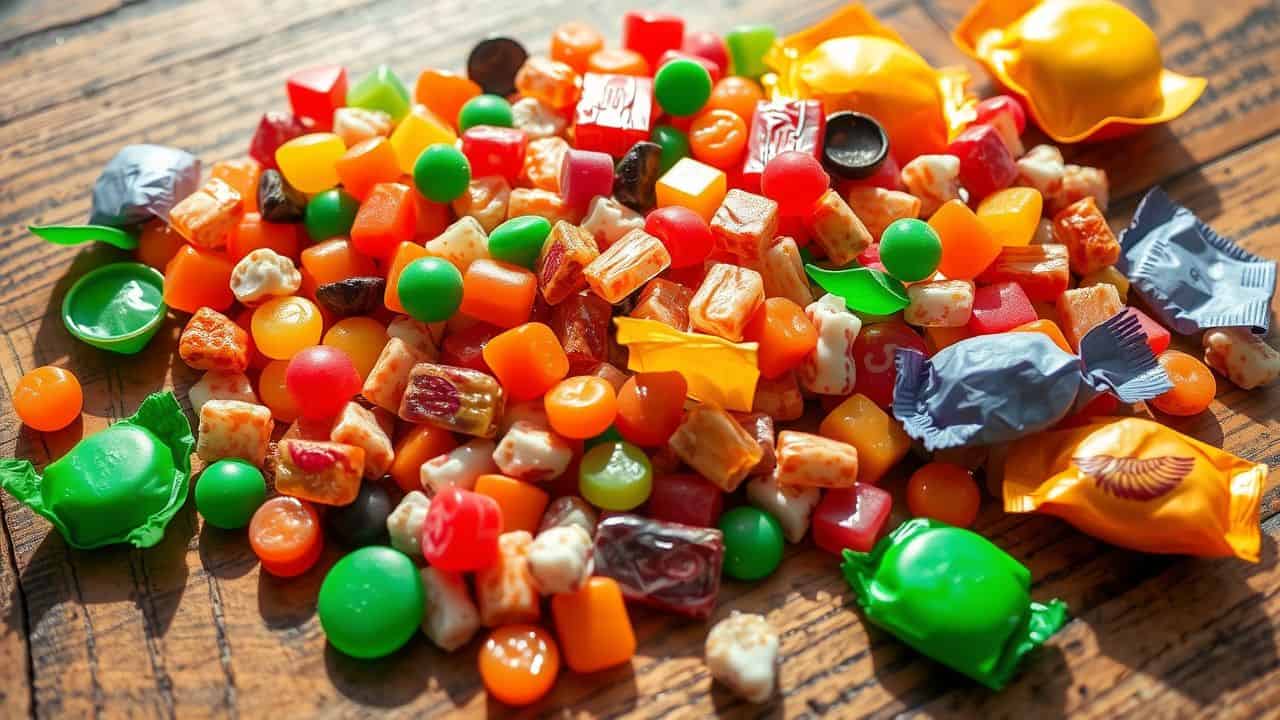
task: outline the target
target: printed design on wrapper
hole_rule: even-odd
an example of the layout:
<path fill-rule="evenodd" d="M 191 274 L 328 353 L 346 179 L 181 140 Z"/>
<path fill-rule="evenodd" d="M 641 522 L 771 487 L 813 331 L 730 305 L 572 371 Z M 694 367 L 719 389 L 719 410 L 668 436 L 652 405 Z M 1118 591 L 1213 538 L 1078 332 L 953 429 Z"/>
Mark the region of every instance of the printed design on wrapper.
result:
<path fill-rule="evenodd" d="M 1194 465 L 1194 459 L 1180 456 L 1164 456 L 1144 459 L 1103 455 L 1076 457 L 1072 459 L 1079 469 L 1093 480 L 1101 490 L 1122 499 L 1141 501 L 1150 501 L 1169 493 L 1190 473 Z"/>

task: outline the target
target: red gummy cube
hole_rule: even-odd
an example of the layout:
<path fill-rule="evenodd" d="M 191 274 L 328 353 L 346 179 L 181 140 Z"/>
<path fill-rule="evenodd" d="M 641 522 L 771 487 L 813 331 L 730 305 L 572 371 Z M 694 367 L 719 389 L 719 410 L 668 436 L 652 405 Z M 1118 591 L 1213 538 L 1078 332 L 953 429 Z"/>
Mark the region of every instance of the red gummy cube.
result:
<path fill-rule="evenodd" d="M 1168 349 L 1171 339 L 1171 334 L 1167 329 L 1141 311 L 1134 307 L 1128 307 L 1124 310 L 1137 318 L 1147 336 L 1147 342 L 1153 354 L 1158 355 Z"/>
<path fill-rule="evenodd" d="M 672 50 L 680 50 L 684 41 L 684 20 L 678 16 L 650 11 L 629 11 L 624 14 L 622 39 L 624 47 L 637 53 L 644 57 L 649 66 L 655 73 L 659 66 L 658 62 L 665 51 Z"/>
<path fill-rule="evenodd" d="M 696 474 L 679 474 L 654 477 L 648 504 L 648 515 L 654 519 L 700 527 L 715 527 L 722 511 L 724 494 L 720 488 Z"/>
<path fill-rule="evenodd" d="M 1037 320 L 1038 316 L 1030 300 L 1021 286 L 1015 281 L 977 287 L 975 291 L 972 314 L 968 326 L 971 333 L 975 335 L 1000 333 Z"/>
<path fill-rule="evenodd" d="M 503 329 L 485 322 L 477 322 L 460 330 L 447 333 L 441 347 L 440 356 L 440 364 L 470 369 L 492 374 L 492 370 L 484 359 L 482 354 L 485 346 L 491 339 L 504 331 Z"/>
<path fill-rule="evenodd" d="M 348 83 L 345 68 L 339 65 L 324 65 L 300 70 L 291 75 L 287 81 L 287 92 L 294 116 L 310 120 L 318 130 L 329 130 L 332 126 L 333 116 L 336 109 L 345 106 Z"/>
<path fill-rule="evenodd" d="M 962 185 L 969 191 L 971 203 L 976 203 L 996 191 L 1010 186 L 1018 175 L 1015 160 L 996 129 L 987 125 L 971 125 L 957 136 L 951 143 L 947 152 L 958 157 L 961 163 L 960 178 Z"/>
<path fill-rule="evenodd" d="M 791 100 L 787 101 L 762 101 L 758 103 L 753 115 L 749 132 L 746 158 L 742 169 L 743 183 L 748 187 L 757 188 L 751 192 L 759 192 L 761 174 L 770 160 L 783 152 L 796 151 L 808 153 L 821 161 L 821 151 L 825 127 L 825 117 L 821 102 L 816 100 Z"/>
<path fill-rule="evenodd" d="M 472 177 L 502 176 L 512 185 L 516 185 L 523 168 L 527 143 L 525 133 L 518 129 L 482 125 L 468 128 L 462 135 L 462 151 L 470 163 Z"/>
<path fill-rule="evenodd" d="M 434 496 L 423 524 L 421 543 L 423 554 L 431 566 L 450 572 L 460 572 L 484 569 L 494 564 L 498 557 L 498 540 L 502 530 L 502 515 L 500 506 L 492 497 L 450 486 Z"/>
<path fill-rule="evenodd" d="M 615 173 L 612 156 L 603 152 L 577 149 L 571 148 L 566 152 L 562 163 L 559 183 L 560 193 L 569 207 L 585 209 L 596 196 L 611 197 Z"/>
<path fill-rule="evenodd" d="M 274 155 L 279 146 L 308 132 L 306 126 L 296 117 L 290 114 L 274 111 L 270 111 L 263 115 L 251 141 L 249 149 L 249 155 L 265 169 L 278 169 Z"/>
<path fill-rule="evenodd" d="M 637 142 L 648 139 L 651 129 L 653 110 L 653 86 L 651 78 L 609 74 L 586 73 L 583 77 L 582 93 L 575 112 L 575 145 L 578 149 L 604 152 L 619 159 Z"/>
<path fill-rule="evenodd" d="M 876 486 L 864 483 L 857 483 L 852 487 L 827 490 L 815 509 L 812 521 L 813 538 L 816 545 L 829 552 L 839 555 L 845 548 L 861 552 L 870 551 L 889 516 L 892 505 L 891 493 Z"/>

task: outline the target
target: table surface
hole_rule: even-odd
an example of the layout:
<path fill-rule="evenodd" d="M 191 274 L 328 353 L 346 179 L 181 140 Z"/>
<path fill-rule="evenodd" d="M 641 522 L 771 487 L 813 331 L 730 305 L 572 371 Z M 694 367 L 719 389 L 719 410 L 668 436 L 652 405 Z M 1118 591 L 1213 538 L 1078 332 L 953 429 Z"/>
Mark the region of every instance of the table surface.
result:
<path fill-rule="evenodd" d="M 140 142 L 174 144 L 197 152 L 206 162 L 243 155 L 260 112 L 285 106 L 283 77 L 308 63 L 341 62 L 357 75 L 384 61 L 411 80 L 423 66 L 460 67 L 473 41 L 498 29 L 544 52 L 550 29 L 563 20 L 583 18 L 617 38 L 622 0 L 590 3 L 414 0 L 195 0 L 13 0 L 0 7 L 0 311 L 0 454 L 48 463 L 86 434 L 130 413 L 146 394 L 165 384 L 183 391 L 197 378 L 172 352 L 179 326 L 173 317 L 144 355 L 129 360 L 90 349 L 68 338 L 56 313 L 69 284 L 91 267 L 123 257 L 113 248 L 70 249 L 48 246 L 24 231 L 27 224 L 78 222 L 87 216 L 90 186 L 102 165 L 122 145 Z M 707 625 L 633 609 L 641 649 L 630 665 L 588 677 L 565 673 L 552 696 L 528 712 L 637 717 L 763 715 L 857 717 L 915 713 L 948 716 L 1263 716 L 1280 703 L 1280 658 L 1274 626 L 1280 607 L 1274 496 L 1267 494 L 1261 564 L 1142 555 L 1104 545 L 1051 518 L 1005 516 L 988 497 L 976 527 L 1031 568 L 1036 599 L 1064 598 L 1074 618 L 1001 694 L 991 693 L 921 657 L 862 621 L 832 559 L 807 545 L 791 548 L 781 571 L 760 584 L 726 583 L 715 620 L 734 609 L 765 613 L 782 634 L 781 694 L 768 706 L 749 706 L 712 683 L 700 658 Z M 450 657 L 420 638 L 392 657 L 377 662 L 353 662 L 327 647 L 315 615 L 316 588 L 337 554 L 330 549 L 318 569 L 288 583 L 262 575 L 243 535 L 202 527 L 189 502 L 157 548 L 71 551 L 47 523 L 4 494 L 0 552 L 0 716 L 264 716 L 280 707 L 292 716 L 508 714 L 479 688 L 474 643 Z M 1129 4 L 1157 31 L 1170 67 L 1211 80 L 1203 99 L 1180 120 L 1129 139 L 1076 149 L 1070 154 L 1111 173 L 1114 227 L 1126 223 L 1141 193 L 1155 183 L 1254 252 L 1280 257 L 1280 135 L 1280 4 L 1273 0 L 1129 0 Z M 1280 388 L 1245 393 L 1222 381 L 1211 412 L 1171 425 L 1255 461 L 1280 467 Z M 65 432 L 41 435 L 22 428 L 7 397 L 23 372 L 50 362 L 75 369 L 86 387 L 85 421 Z M 968 63 L 981 83 L 986 79 L 948 40 L 969 0 L 879 0 L 868 4 L 934 64 Z M 810 24 L 840 5 L 837 1 L 724 0 L 698 3 L 656 2 L 648 6 L 682 13 L 693 28 L 720 28 L 746 21 L 772 22 L 785 32 Z"/>

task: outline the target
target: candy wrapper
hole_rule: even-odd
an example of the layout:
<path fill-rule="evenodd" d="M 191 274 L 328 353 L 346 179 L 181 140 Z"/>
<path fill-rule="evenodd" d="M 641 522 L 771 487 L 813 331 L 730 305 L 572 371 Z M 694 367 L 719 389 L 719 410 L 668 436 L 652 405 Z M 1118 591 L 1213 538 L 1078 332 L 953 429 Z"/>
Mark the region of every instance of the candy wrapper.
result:
<path fill-rule="evenodd" d="M 1218 234 L 1189 210 L 1173 201 L 1159 188 L 1153 188 L 1142 200 L 1129 227 L 1121 233 L 1122 257 L 1119 265 L 1131 280 L 1131 287 L 1139 293 L 1164 324 L 1182 334 L 1192 334 L 1214 327 L 1248 327 L 1256 334 L 1265 334 L 1269 328 L 1271 299 L 1277 288 L 1276 262 L 1253 254 Z"/>
<path fill-rule="evenodd" d="M 154 546 L 163 538 L 165 527 L 188 497 L 190 457 L 195 441 L 188 421 L 172 392 L 149 395 L 134 415 L 80 441 L 68 454 L 46 467 L 42 477 L 27 460 L 0 459 L 0 486 L 54 525 L 70 545 L 83 550 L 126 541 L 140 548 Z"/>
<path fill-rule="evenodd" d="M 1012 557 L 978 534 L 925 517 L 906 521 L 866 553 L 845 550 L 842 570 L 868 620 L 927 656 L 997 691 L 1007 684 L 1025 656 L 1059 630 L 1067 620 L 1067 607 L 1060 599 L 1043 604 L 1030 600 L 1031 571 Z"/>
<path fill-rule="evenodd" d="M 1005 511 L 1016 513 L 1037 512 L 1061 517 L 1080 530 L 1113 544 L 1144 552 L 1216 557 L 1233 555 L 1254 563 L 1260 559 L 1260 498 L 1268 473 L 1268 466 L 1247 461 L 1151 421 L 1139 418 L 1109 418 L 1078 428 L 1049 432 L 1012 443 L 1003 466 Z"/>
<path fill-rule="evenodd" d="M 732 411 L 750 412 L 759 374 L 757 357 L 758 343 L 735 343 L 710 335 L 682 332 L 658 321 L 618 317 L 613 319 L 617 327 L 616 341 L 629 349 L 628 368 L 635 372 L 677 371 L 686 379 L 689 397 Z"/>
<path fill-rule="evenodd" d="M 897 372 L 893 411 L 911 437 L 921 440 L 928 450 L 1006 442 L 1050 428 L 1077 407 L 1082 407 L 1102 392 L 1110 392 L 1126 404 L 1152 398 L 1173 387 L 1151 352 L 1139 320 L 1130 313 L 1121 313 L 1089 331 L 1081 341 L 1079 357 L 1062 350 L 1046 334 L 1016 332 L 977 336 L 950 345 L 928 359 L 917 351 L 899 347 L 896 357 Z"/>
<path fill-rule="evenodd" d="M 153 216 L 168 220 L 169 210 L 181 200 L 195 192 L 199 185 L 201 171 L 200 160 L 186 151 L 159 145 L 131 145 L 123 148 L 108 162 L 95 182 L 92 194 L 91 224 L 118 227 L 132 227 L 147 221 Z"/>
<path fill-rule="evenodd" d="M 1059 143 L 1102 140 L 1172 120 L 1187 111 L 1205 90 L 1206 79 L 1184 76 L 1164 69 L 1156 34 L 1134 13 L 1110 0 L 979 0 L 953 32 L 953 40 L 962 50 L 984 65 L 998 82 L 1023 98 L 1038 126 Z"/>
<path fill-rule="evenodd" d="M 799 99 L 821 100 L 827 114 L 851 109 L 872 116 L 884 126 L 894 158 L 903 165 L 919 155 L 945 152 L 949 139 L 974 117 L 973 100 L 963 92 L 969 73 L 961 68 L 934 69 L 893 30 L 882 24 L 861 5 L 850 4 L 814 26 L 776 42 L 766 55 L 765 62 L 778 73 L 772 92 L 774 100 Z"/>

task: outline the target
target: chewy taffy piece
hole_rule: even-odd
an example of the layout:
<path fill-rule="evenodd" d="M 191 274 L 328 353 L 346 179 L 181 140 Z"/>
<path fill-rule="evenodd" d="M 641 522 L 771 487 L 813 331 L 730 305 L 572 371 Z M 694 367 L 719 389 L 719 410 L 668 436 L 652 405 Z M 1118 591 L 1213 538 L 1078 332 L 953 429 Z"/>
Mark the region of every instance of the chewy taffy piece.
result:
<path fill-rule="evenodd" d="M 600 520 L 595 537 L 595 574 L 615 580 L 628 600 L 694 618 L 705 619 L 714 611 L 721 578 L 725 550 L 722 532 L 718 529 L 687 526 L 628 514 L 618 514 Z"/>
<path fill-rule="evenodd" d="M 533 143 L 543 140 L 559 140 L 564 144 L 560 154 L 569 147 L 560 136 L 564 134 L 568 123 L 565 117 L 542 101 L 532 97 L 523 97 L 512 104 L 513 127 L 522 131 L 530 138 L 530 150 L 533 150 Z M 554 173 L 558 179 L 559 170 L 558 162 Z M 543 189 L 556 190 L 556 187 L 543 187 Z M 528 155 L 526 155 L 526 166 L 528 162 Z"/>
<path fill-rule="evenodd" d="M 772 515 L 779 523 L 788 542 L 793 543 L 801 542 L 809 528 L 811 515 L 822 497 L 819 487 L 780 484 L 773 474 L 750 478 L 747 482 L 746 489 L 747 497 L 750 503 Z"/>
<path fill-rule="evenodd" d="M 563 496 L 552 501 L 548 506 L 539 525 L 539 535 L 552 527 L 573 526 L 581 527 L 589 537 L 593 537 L 597 526 L 597 515 L 595 509 L 583 499 L 577 496 Z"/>
<path fill-rule="evenodd" d="M 188 366 L 194 369 L 242 373 L 249 368 L 249 337 L 247 332 L 228 317 L 208 307 L 202 307 L 196 311 L 184 328 L 179 340 L 179 355 Z"/>
<path fill-rule="evenodd" d="M 795 240 L 789 237 L 778 237 L 765 252 L 760 264 L 760 271 L 763 281 L 766 298 L 781 297 L 788 299 L 803 308 L 814 301 L 800 252 Z"/>
<path fill-rule="evenodd" d="M 726 411 L 711 405 L 696 405 L 688 410 L 679 426 L 668 441 L 669 446 L 685 463 L 726 492 L 733 492 L 762 459 L 763 454 L 755 438 L 749 433 Z"/>
<path fill-rule="evenodd" d="M 1086 275 L 1113 264 L 1119 259 L 1121 247 L 1093 197 L 1087 197 L 1064 209 L 1054 216 L 1055 237 L 1068 248 L 1071 270 L 1079 275 Z"/>
<path fill-rule="evenodd" d="M 725 263 L 716 263 L 711 267 L 699 288 L 690 301 L 688 310 L 691 327 L 695 330 L 718 336 L 734 342 L 742 341 L 744 330 L 753 313 L 765 301 L 762 275 L 752 269 Z"/>
<path fill-rule="evenodd" d="M 291 259 L 283 256 L 268 248 L 260 248 L 251 252 L 238 262 L 232 272 L 230 287 L 237 300 L 244 305 L 252 305 L 274 297 L 287 296 L 296 293 L 301 285 L 302 277 Z"/>
<path fill-rule="evenodd" d="M 563 110 L 577 101 L 581 91 L 581 77 L 573 68 L 565 63 L 542 56 L 532 56 L 526 60 L 515 76 L 516 87 L 521 95 L 538 99 L 556 110 Z"/>
<path fill-rule="evenodd" d="M 430 499 L 422 491 L 414 490 L 407 493 L 396 507 L 388 516 L 386 522 L 388 535 L 391 546 L 414 559 L 422 556 L 421 539 L 424 522 L 430 506 Z"/>
<path fill-rule="evenodd" d="M 386 413 L 381 409 L 371 411 L 354 402 L 348 402 L 338 417 L 331 431 L 329 439 L 335 442 L 362 448 L 365 453 L 364 478 L 372 480 L 380 479 L 388 470 L 394 457 L 394 452 L 389 431 L 394 422 L 389 416 L 385 417 L 385 422 L 380 422 L 375 413 Z"/>
<path fill-rule="evenodd" d="M 401 419 L 415 423 L 427 422 L 452 431 L 479 437 L 494 437 L 504 402 L 503 389 L 491 375 L 474 370 L 430 363 L 420 363 L 411 370 L 399 411 Z"/>
<path fill-rule="evenodd" d="M 240 193 L 225 181 L 217 178 L 211 178 L 205 185 L 173 206 L 169 213 L 171 226 L 194 245 L 204 248 L 218 248 L 226 244 L 228 234 L 234 230 L 244 216 L 244 204 Z"/>
<path fill-rule="evenodd" d="M 485 627 L 497 627 L 514 623 L 535 622 L 540 618 L 540 598 L 537 586 L 529 567 L 528 554 L 533 538 L 529 532 L 522 530 L 503 533 L 498 540 L 498 557 L 496 563 L 476 573 L 476 590 L 481 622 Z"/>
<path fill-rule="evenodd" d="M 477 439 L 454 448 L 423 463 L 419 471 L 420 484 L 426 492 L 432 495 L 438 494 L 448 487 L 456 487 L 466 490 L 473 489 L 478 478 L 483 475 L 497 473 L 499 469 L 492 459 L 497 445 L 491 440 Z"/>
<path fill-rule="evenodd" d="M 811 392 L 823 395 L 847 395 L 854 390 L 856 379 L 856 365 L 852 350 L 853 344 L 862 328 L 862 321 L 855 315 L 847 311 L 843 300 L 836 295 L 828 294 L 804 308 L 805 313 L 818 333 L 818 343 L 796 369 L 796 377 L 800 385 Z"/>
<path fill-rule="evenodd" d="M 1109 182 L 1105 171 L 1098 168 L 1069 164 L 1064 169 L 1060 190 L 1051 197 L 1045 198 L 1048 202 L 1047 210 L 1055 215 L 1063 209 L 1087 197 L 1092 197 L 1101 212 L 1106 214 L 1109 203 Z"/>
<path fill-rule="evenodd" d="M 536 267 L 541 293 L 548 304 L 555 305 L 588 286 L 582 271 L 600 254 L 595 242 L 589 233 L 579 227 L 564 221 L 557 221 L 542 247 Z"/>
<path fill-rule="evenodd" d="M 364 449 L 339 443 L 293 439 L 283 439 L 278 443 L 275 467 L 275 482 L 277 491 L 283 494 L 326 505 L 347 505 L 354 501 L 358 494 L 364 469 Z"/>
<path fill-rule="evenodd" d="M 465 216 L 448 226 L 445 231 L 425 244 L 425 248 L 428 254 L 448 261 L 464 273 L 475 260 L 489 257 L 487 232 L 476 217 Z"/>
<path fill-rule="evenodd" d="M 434 644 L 447 652 L 452 652 L 467 644 L 480 626 L 480 614 L 473 601 L 465 577 L 460 573 L 448 572 L 432 567 L 427 567 L 420 570 L 424 592 L 430 599 L 426 604 L 426 610 L 422 623 L 422 631 Z"/>
<path fill-rule="evenodd" d="M 188 398 L 194 411 L 198 416 L 203 406 L 211 400 L 235 400 L 248 403 L 258 403 L 258 398 L 248 377 L 240 372 L 209 370 L 188 390 Z"/>
<path fill-rule="evenodd" d="M 714 241 L 714 250 L 724 253 L 728 253 L 751 265 L 757 263 L 777 233 L 779 218 L 779 204 L 765 197 L 734 188 L 728 191 L 709 223 Z"/>
<path fill-rule="evenodd" d="M 923 327 L 957 327 L 966 326 L 971 319 L 975 294 L 975 286 L 973 282 L 965 280 L 943 280 L 913 284 L 907 288 L 909 303 L 904 312 L 903 320 L 910 324 Z"/>
<path fill-rule="evenodd" d="M 693 290 L 683 285 L 660 278 L 655 278 L 646 284 L 637 299 L 635 305 L 629 313 L 630 317 L 653 320 L 666 324 L 678 330 L 685 331 L 690 330 L 690 303 L 694 296 Z"/>
<path fill-rule="evenodd" d="M 858 454 L 856 448 L 850 444 L 817 435 L 793 431 L 779 432 L 776 452 L 777 462 L 773 477 L 781 487 L 798 486 L 836 488 L 852 486 L 858 477 Z"/>
<path fill-rule="evenodd" d="M 666 248 L 660 240 L 641 229 L 634 229 L 626 234 L 589 264 L 584 270 L 584 275 L 593 292 L 612 304 L 617 304 L 652 278 L 670 266 L 671 257 Z"/>
<path fill-rule="evenodd" d="M 412 370 L 416 365 L 429 361 L 428 356 L 398 337 L 393 337 L 385 345 L 364 383 L 361 393 L 365 399 L 386 410 L 399 413 Z"/>
<path fill-rule="evenodd" d="M 773 696 L 776 683 L 780 638 L 763 615 L 744 613 L 735 610 L 730 615 L 713 626 L 707 636 L 704 650 L 706 665 L 713 678 L 727 687 L 735 694 L 752 703 L 765 703 Z"/>
<path fill-rule="evenodd" d="M 203 405 L 199 414 L 199 427 L 196 453 L 206 464 L 227 458 L 239 458 L 261 468 L 264 462 L 274 425 L 270 410 L 261 405 L 234 400 L 211 400 Z"/>
<path fill-rule="evenodd" d="M 594 573 L 594 547 L 592 536 L 577 524 L 550 527 L 539 532 L 528 549 L 528 559 L 529 567 L 540 592 L 544 595 L 577 591 Z"/>
<path fill-rule="evenodd" d="M 445 323 L 425 323 L 406 316 L 398 316 L 389 323 L 386 330 L 388 339 L 399 339 L 411 348 L 425 356 L 427 362 L 434 362 L 439 353 L 439 346 L 443 340 L 445 327 Z"/>
<path fill-rule="evenodd" d="M 902 169 L 900 175 L 902 182 L 910 193 L 921 200 L 920 212 L 922 216 L 929 217 L 946 202 L 960 198 L 960 159 L 953 155 L 921 155 L 908 162 Z"/>
<path fill-rule="evenodd" d="M 756 387 L 751 410 L 768 415 L 777 421 L 784 422 L 800 419 L 804 412 L 804 399 L 795 372 L 789 371 L 773 379 L 760 377 Z"/>
<path fill-rule="evenodd" d="M 567 141 L 559 137 L 544 137 L 530 140 L 526 149 L 519 179 L 522 186 L 553 192 L 560 192 L 560 176 L 563 163 L 570 147 Z"/>
<path fill-rule="evenodd" d="M 757 412 L 750 413 L 731 413 L 735 420 L 750 434 L 754 437 L 762 452 L 762 458 L 750 472 L 748 476 L 765 475 L 771 474 L 776 464 L 775 446 L 777 442 L 774 419 L 765 413 Z"/>
<path fill-rule="evenodd" d="M 454 211 L 460 218 L 469 217 L 477 221 L 485 233 L 491 232 L 508 217 L 508 209 L 512 190 L 506 179 L 500 176 L 489 176 L 478 178 L 473 178 L 465 192 L 452 203 Z"/>
<path fill-rule="evenodd" d="M 592 200 L 586 216 L 579 227 L 593 237 L 599 249 L 605 250 L 633 230 L 643 230 L 645 223 L 644 217 L 610 197 L 598 196 Z"/>
<path fill-rule="evenodd" d="M 1073 350 L 1079 351 L 1082 339 L 1091 330 L 1121 312 L 1125 307 L 1113 285 L 1096 285 L 1064 291 L 1058 298 L 1056 305 L 1061 329 Z"/>
<path fill-rule="evenodd" d="M 504 475 L 528 482 L 542 482 L 556 478 L 563 474 L 572 461 L 573 450 L 567 441 L 547 428 L 528 421 L 516 421 L 502 437 L 493 453 L 493 461 Z"/>
<path fill-rule="evenodd" d="M 576 672 L 587 673 L 602 670 L 628 662 L 636 651 L 636 638 L 626 608 L 622 592 L 617 583 L 609 578 L 593 576 L 576 592 L 558 594 L 552 597 L 551 608 L 557 634 L 566 664 Z"/>
<path fill-rule="evenodd" d="M 1245 390 L 1269 385 L 1280 378 L 1280 352 L 1271 346 L 1260 336 L 1243 327 L 1210 328 L 1203 336 L 1204 360 L 1207 365 L 1228 378 L 1232 383 Z"/>
<path fill-rule="evenodd" d="M 994 261 L 976 277 L 976 282 L 985 285 L 1006 282 L 1015 282 L 1020 286 L 1032 302 L 1053 302 L 1066 290 L 1070 280 L 1068 247 L 1058 244 L 1030 244 L 1022 246 L 1004 246 Z"/>
<path fill-rule="evenodd" d="M 612 305 L 587 290 L 571 296 L 553 307 L 549 323 L 569 362 L 570 375 L 578 374 L 582 370 L 607 361 L 609 350 L 609 325 L 612 312 Z"/>
<path fill-rule="evenodd" d="M 849 191 L 846 198 L 848 205 L 856 216 L 863 224 L 874 240 L 878 240 L 886 228 L 896 220 L 904 218 L 916 218 L 920 216 L 921 200 L 909 193 L 872 186 L 857 186 Z"/>
<path fill-rule="evenodd" d="M 828 190 L 817 202 L 807 220 L 807 226 L 817 244 L 826 254 L 829 260 L 839 266 L 846 266 L 875 241 L 872 234 L 845 200 L 834 190 Z"/>

